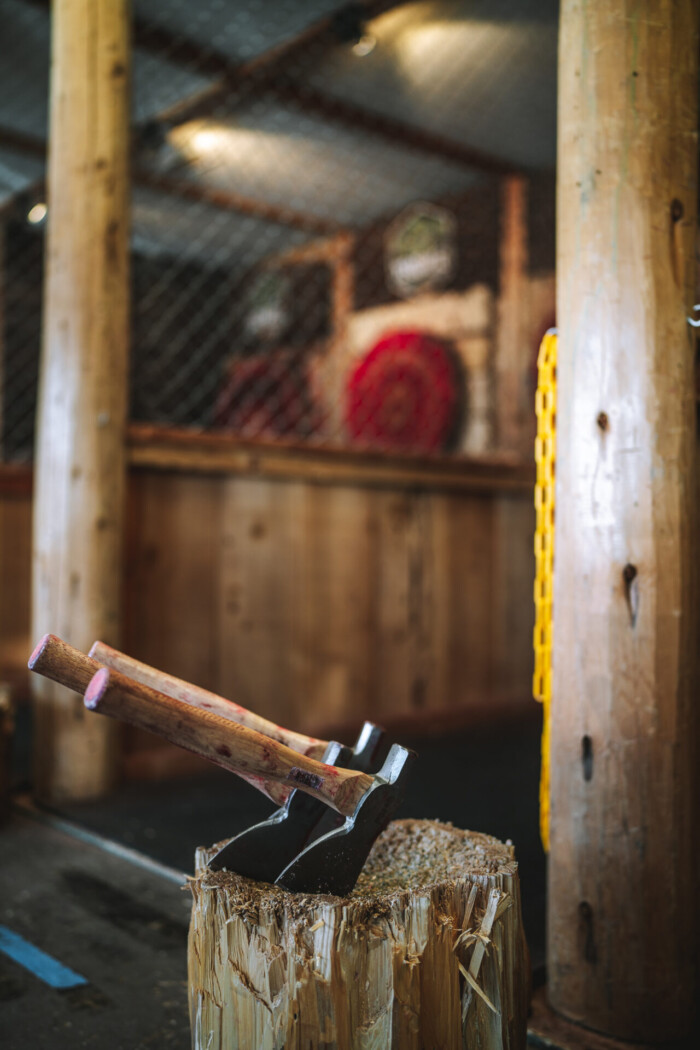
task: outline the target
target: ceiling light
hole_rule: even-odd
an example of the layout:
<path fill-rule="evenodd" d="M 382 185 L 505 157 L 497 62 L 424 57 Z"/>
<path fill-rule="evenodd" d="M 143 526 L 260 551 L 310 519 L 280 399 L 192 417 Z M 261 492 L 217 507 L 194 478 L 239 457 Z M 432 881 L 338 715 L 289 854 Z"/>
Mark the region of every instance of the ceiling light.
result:
<path fill-rule="evenodd" d="M 363 33 L 357 41 L 352 46 L 352 50 L 355 55 L 359 57 L 364 57 L 370 54 L 374 49 L 377 42 L 375 37 L 368 33 Z"/>
<path fill-rule="evenodd" d="M 191 133 L 189 137 L 189 145 L 197 154 L 210 155 L 219 152 L 226 141 L 227 133 L 226 129 L 211 127 L 200 127 Z"/>
<path fill-rule="evenodd" d="M 38 225 L 43 222 L 46 217 L 48 209 L 46 203 L 42 202 L 38 202 L 31 207 L 27 214 L 27 221 L 34 225 Z"/>

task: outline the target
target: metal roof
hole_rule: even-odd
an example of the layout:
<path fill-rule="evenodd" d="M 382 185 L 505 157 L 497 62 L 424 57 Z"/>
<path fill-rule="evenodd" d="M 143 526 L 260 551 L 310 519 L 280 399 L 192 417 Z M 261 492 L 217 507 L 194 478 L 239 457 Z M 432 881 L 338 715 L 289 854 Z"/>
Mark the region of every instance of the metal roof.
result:
<path fill-rule="evenodd" d="M 555 0 L 429 0 L 395 4 L 366 2 L 375 15 L 367 24 L 376 46 L 364 57 L 357 57 L 349 44 L 339 42 L 328 25 L 342 4 L 319 0 L 135 0 L 133 120 L 135 127 L 153 129 L 151 122 L 164 117 L 161 139 L 146 138 L 138 157 L 141 170 L 161 172 L 188 185 L 187 194 L 165 192 L 145 179 L 134 187 L 133 229 L 136 249 L 194 258 L 227 258 L 233 243 L 246 245 L 246 265 L 314 236 L 314 221 L 360 228 L 416 199 L 437 199 L 462 192 L 480 177 L 479 151 L 498 164 L 542 168 L 554 166 L 555 154 L 556 64 L 558 4 Z M 49 53 L 49 5 L 38 0 L 4 0 L 0 6 L 0 206 L 36 186 L 42 175 L 41 150 L 25 150 L 9 139 L 12 131 L 40 143 L 46 139 Z M 211 192 L 227 192 L 296 214 L 298 222 L 213 204 Z M 255 80 L 235 75 L 242 64 L 255 69 Z M 195 200 L 197 188 L 209 193 L 209 200 Z M 469 164 L 469 150 L 476 151 L 476 163 Z"/>

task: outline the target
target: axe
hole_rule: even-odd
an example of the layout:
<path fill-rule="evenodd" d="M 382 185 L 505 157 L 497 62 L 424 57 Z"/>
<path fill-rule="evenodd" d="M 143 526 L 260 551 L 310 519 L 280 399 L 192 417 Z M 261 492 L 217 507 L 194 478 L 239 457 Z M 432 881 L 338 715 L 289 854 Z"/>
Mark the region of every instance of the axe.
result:
<path fill-rule="evenodd" d="M 30 668 L 85 694 L 85 707 L 149 730 L 247 778 L 269 796 L 271 784 L 282 788 L 275 792 L 288 811 L 238 836 L 214 857 L 213 866 L 253 872 L 251 876 L 295 891 L 345 895 L 351 891 L 374 841 L 400 804 L 415 753 L 394 743 L 377 774 L 322 762 L 283 743 L 293 735 L 275 725 L 271 736 L 245 725 L 258 717 L 236 705 L 240 720 L 234 721 L 209 708 L 168 695 L 118 671 L 109 669 L 50 635 L 42 639 L 29 660 Z M 318 810 L 312 828 L 292 835 L 297 809 L 289 792 L 302 792 L 345 817 L 340 826 L 317 830 Z M 325 753 L 339 759 L 331 744 L 293 734 L 308 750 L 322 746 Z M 303 847 L 290 858 L 291 847 L 282 841 Z M 365 729 L 366 740 L 376 740 L 376 733 Z M 281 828 L 288 834 L 277 839 L 276 830 Z M 361 734 L 358 753 L 369 754 L 361 745 Z"/>

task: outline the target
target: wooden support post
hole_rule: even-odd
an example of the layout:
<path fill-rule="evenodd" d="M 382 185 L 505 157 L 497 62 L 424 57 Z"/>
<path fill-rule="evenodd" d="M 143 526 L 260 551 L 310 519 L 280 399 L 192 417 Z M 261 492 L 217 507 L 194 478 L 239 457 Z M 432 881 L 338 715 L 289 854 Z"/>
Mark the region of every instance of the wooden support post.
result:
<path fill-rule="evenodd" d="M 125 0 L 56 0 L 52 6 L 53 27 L 49 159 L 49 209 L 43 345 L 36 456 L 33 588 L 33 638 L 52 630 L 86 650 L 97 637 L 118 645 L 120 622 L 121 550 L 125 463 L 124 441 L 128 355 L 128 285 L 129 3 Z M 104 792 L 112 783 L 116 770 L 115 725 L 86 715 L 80 697 L 49 681 L 35 680 L 35 786 L 40 798 L 49 799 L 89 797 Z"/>
<path fill-rule="evenodd" d="M 6 392 L 4 387 L 5 337 L 5 291 L 6 269 L 5 236 L 5 223 L 3 217 L 0 213 L 0 463 L 5 462 L 4 435 L 4 419 Z"/>
<path fill-rule="evenodd" d="M 502 181 L 501 200 L 500 273 L 496 370 L 497 388 L 497 436 L 500 449 L 522 453 L 531 447 L 533 428 L 526 429 L 526 388 L 524 380 L 530 361 L 528 349 L 524 344 L 527 327 L 526 279 L 527 275 L 527 186 L 525 178 L 519 175 L 508 175 Z M 530 405 L 530 414 L 535 417 Z"/>
<path fill-rule="evenodd" d="M 548 964 L 549 1001 L 558 1013 L 616 1038 L 668 1044 L 697 1034 L 698 946 L 698 737 L 697 530 L 694 524 L 696 439 L 693 397 L 693 358 L 686 319 L 692 304 L 697 164 L 698 14 L 697 0 L 562 0 L 559 75 L 557 319 L 559 324 L 557 449 Z"/>

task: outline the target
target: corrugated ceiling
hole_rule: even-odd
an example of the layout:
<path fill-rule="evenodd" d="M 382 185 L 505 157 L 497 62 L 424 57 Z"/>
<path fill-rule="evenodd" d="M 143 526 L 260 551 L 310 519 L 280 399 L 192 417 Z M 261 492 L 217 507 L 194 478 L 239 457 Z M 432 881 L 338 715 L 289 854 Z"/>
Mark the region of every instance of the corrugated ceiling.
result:
<path fill-rule="evenodd" d="M 276 94 L 229 96 L 206 117 L 173 128 L 164 149 L 143 161 L 160 168 L 175 160 L 173 176 L 204 187 L 226 190 L 343 225 L 361 226 L 418 198 L 436 199 L 465 190 L 480 174 L 462 163 L 395 137 L 332 119 L 332 115 L 303 110 L 304 83 L 326 98 L 340 100 L 466 146 L 482 150 L 513 164 L 541 168 L 553 166 L 555 157 L 556 65 L 558 3 L 554 0 L 425 0 L 395 5 L 369 23 L 376 47 L 359 59 L 346 44 L 309 48 L 308 59 L 291 70 L 299 90 L 293 102 L 280 101 Z M 340 6 L 324 0 L 136 0 L 135 15 L 142 26 L 156 28 L 236 62 L 248 61 L 311 31 Z M 213 260 L 226 255 L 233 243 L 245 245 L 246 266 L 260 256 L 302 242 L 309 234 L 285 225 L 136 187 L 134 197 L 134 240 L 140 250 Z M 2 0 L 0 7 L 0 126 L 39 139 L 46 138 L 49 31 L 48 6 L 33 0 Z M 135 50 L 133 116 L 137 126 L 211 87 L 217 80 L 166 49 L 160 46 Z M 36 185 L 42 162 L 2 143 L 0 130 L 0 205 Z"/>

